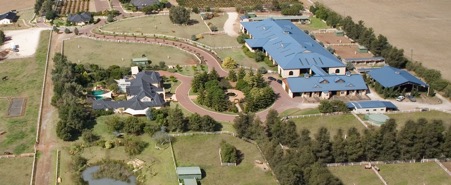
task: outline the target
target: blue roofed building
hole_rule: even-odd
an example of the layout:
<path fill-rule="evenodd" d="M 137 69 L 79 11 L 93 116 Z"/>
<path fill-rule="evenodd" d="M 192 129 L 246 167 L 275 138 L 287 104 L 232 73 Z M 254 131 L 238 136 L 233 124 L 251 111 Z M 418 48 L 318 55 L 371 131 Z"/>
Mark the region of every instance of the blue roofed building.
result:
<path fill-rule="evenodd" d="M 354 75 L 346 74 L 346 65 L 315 40 L 288 20 L 277 20 L 270 18 L 261 21 L 251 22 L 241 22 L 241 31 L 246 34 L 251 38 L 246 40 L 245 46 L 251 51 L 254 52 L 258 50 L 264 52 L 267 57 L 277 66 L 278 73 L 283 78 L 287 78 L 281 84 L 291 97 L 297 96 L 329 98 L 334 95 L 351 95 L 366 94 L 367 87 L 361 75 Z M 319 79 L 327 79 L 322 85 Z M 347 87 L 343 81 L 353 84 Z M 337 77 L 341 79 L 335 83 Z M 319 88 L 311 88 L 314 86 L 319 86 Z"/>
<path fill-rule="evenodd" d="M 388 101 L 383 101 L 372 100 L 368 101 L 352 101 L 347 103 L 347 107 L 354 112 L 358 114 L 379 113 L 384 113 L 388 111 L 393 111 L 399 109 L 392 102 Z"/>
<path fill-rule="evenodd" d="M 384 67 L 377 69 L 372 70 L 368 72 L 368 76 L 380 84 L 385 88 L 398 87 L 396 86 L 411 85 L 425 87 L 429 86 L 427 84 L 411 74 L 405 70 L 400 69 L 388 66 L 384 66 Z"/>

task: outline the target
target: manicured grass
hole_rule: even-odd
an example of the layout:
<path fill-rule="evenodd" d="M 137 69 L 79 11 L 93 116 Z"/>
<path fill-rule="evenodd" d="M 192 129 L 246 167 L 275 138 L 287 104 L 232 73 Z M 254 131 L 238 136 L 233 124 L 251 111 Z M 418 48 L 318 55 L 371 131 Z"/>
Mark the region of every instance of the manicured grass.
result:
<path fill-rule="evenodd" d="M 0 72 L 1 76 L 8 76 L 8 80 L 0 82 L 0 97 L 23 97 L 27 98 L 26 108 L 23 116 L 19 117 L 7 117 L 7 111 L 10 103 L 2 99 L 0 102 L 1 107 L 0 112 L 0 130 L 6 131 L 5 135 L 0 136 L 0 154 L 6 151 L 16 153 L 32 152 L 36 134 L 36 123 L 38 114 L 43 76 L 45 64 L 45 59 L 47 50 L 49 35 L 48 31 L 41 32 L 41 33 L 39 45 L 35 57 L 21 59 L 5 60 L 0 63 Z"/>
<path fill-rule="evenodd" d="M 365 128 L 353 115 L 349 114 L 348 114 L 343 115 L 320 116 L 319 116 L 291 119 L 296 123 L 297 129 L 299 132 L 304 128 L 305 128 L 311 131 L 311 136 L 313 136 L 318 132 L 319 128 L 323 127 L 327 128 L 332 138 L 336 133 L 339 128 L 340 128 L 346 133 L 349 128 L 354 127 L 355 127 L 363 133 L 363 131 Z"/>
<path fill-rule="evenodd" d="M 373 170 L 369 169 L 364 169 L 364 166 L 342 166 L 340 167 L 328 167 L 329 171 L 335 176 L 339 178 L 343 183 L 344 184 L 351 185 L 355 184 L 376 185 L 381 185 L 382 181 L 376 175 Z"/>
<path fill-rule="evenodd" d="M 107 31 L 118 32 L 136 33 L 153 34 L 161 34 L 186 38 L 190 39 L 192 35 L 194 35 L 210 31 L 201 18 L 199 14 L 191 14 L 191 18 L 195 23 L 191 25 L 177 25 L 172 23 L 169 18 L 169 15 L 159 15 L 128 19 L 122 21 L 114 22 L 104 26 L 102 29 Z"/>
<path fill-rule="evenodd" d="M 241 48 L 234 48 L 232 49 L 228 49 L 216 50 L 217 55 L 222 59 L 229 57 L 233 58 L 239 65 L 241 65 L 254 68 L 254 69 L 258 69 L 260 67 L 264 67 L 268 70 L 277 70 L 277 67 L 270 67 L 263 62 L 254 62 L 256 61 L 252 58 L 247 57 L 244 53 Z"/>
<path fill-rule="evenodd" d="M 406 121 L 411 120 L 417 121 L 420 118 L 424 118 L 428 120 L 430 122 L 435 119 L 443 120 L 444 125 L 446 129 L 450 126 L 451 126 L 451 114 L 446 113 L 438 111 L 428 111 L 424 112 L 417 112 L 409 113 L 389 114 L 385 114 L 391 118 L 395 119 L 398 126 L 398 129 L 400 129 L 405 125 Z"/>
<path fill-rule="evenodd" d="M 31 176 L 31 169 L 33 158 L 31 157 L 22 157 L 18 158 L 8 158 L 0 159 L 0 174 L 1 184 L 22 185 L 24 185 L 29 184 Z"/>
<path fill-rule="evenodd" d="M 313 31 L 316 30 L 321 29 L 325 29 L 330 28 L 327 24 L 321 21 L 321 19 L 314 17 L 310 17 L 311 21 L 311 24 L 296 24 L 297 27 L 303 30 Z"/>
<path fill-rule="evenodd" d="M 415 163 L 395 164 L 377 165 L 380 169 L 380 173 L 385 180 L 386 180 L 388 184 L 399 185 L 409 185 L 416 184 L 421 185 L 426 184 L 443 185 L 451 183 L 451 177 L 447 175 L 445 171 L 439 167 L 439 165 L 434 162 L 429 162 L 427 163 Z"/>
<path fill-rule="evenodd" d="M 314 108 L 316 109 L 304 109 L 294 108 L 290 108 L 292 109 L 284 110 L 286 111 L 279 113 L 280 117 L 291 116 L 301 115 L 316 114 L 320 113 L 318 109 Z"/>
<path fill-rule="evenodd" d="M 257 184 L 261 185 L 270 184 L 276 184 L 275 178 L 271 174 L 270 172 L 265 172 L 254 165 L 254 161 L 258 160 L 262 161 L 263 159 L 256 146 L 229 135 L 198 135 L 194 136 L 177 137 L 175 143 L 173 143 L 174 151 L 178 166 L 199 166 L 204 170 L 206 175 L 200 182 L 203 184 L 226 185 L 233 184 Z M 221 167 L 218 150 L 219 150 L 219 144 L 223 139 L 234 146 L 243 153 L 244 159 L 238 166 L 232 167 Z"/>
<path fill-rule="evenodd" d="M 203 37 L 205 37 L 196 41 L 207 45 L 211 47 L 228 47 L 232 46 L 234 47 L 241 46 L 236 40 L 236 38 L 234 37 L 229 36 L 225 34 L 220 34 L 212 35 L 204 34 Z M 215 50 L 218 51 L 220 50 Z"/>
<path fill-rule="evenodd" d="M 77 38 L 64 41 L 64 55 L 66 55 L 71 62 L 78 63 L 88 63 L 97 64 L 104 67 L 108 67 L 112 65 L 125 66 L 130 66 L 132 58 L 140 57 L 144 54 L 152 61 L 152 65 L 158 64 L 160 61 L 164 61 L 168 65 L 196 64 L 198 61 L 193 55 L 172 47 L 148 44 L 128 43 L 120 43 L 101 41 L 97 41 L 89 39 Z"/>

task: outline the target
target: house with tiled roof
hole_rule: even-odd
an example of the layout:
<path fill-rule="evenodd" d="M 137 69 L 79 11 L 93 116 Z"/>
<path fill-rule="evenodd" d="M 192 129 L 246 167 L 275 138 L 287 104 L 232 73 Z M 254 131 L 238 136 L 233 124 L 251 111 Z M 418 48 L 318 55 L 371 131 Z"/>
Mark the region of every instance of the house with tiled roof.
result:
<path fill-rule="evenodd" d="M 87 12 L 81 12 L 83 13 L 75 14 L 70 14 L 67 19 L 70 22 L 77 25 L 83 25 L 87 24 L 92 21 L 93 17 L 92 17 L 91 13 Z"/>
<path fill-rule="evenodd" d="M 132 4 L 140 10 L 141 9 L 145 7 L 146 6 L 152 5 L 160 2 L 158 1 L 160 0 L 131 0 L 130 3 Z"/>
<path fill-rule="evenodd" d="M 299 96 L 308 97 L 318 97 L 326 99 L 334 95 L 351 95 L 366 94 L 367 87 L 361 75 L 355 74 L 347 74 L 346 69 L 346 65 L 310 36 L 302 30 L 298 28 L 289 20 L 277 20 L 270 18 L 264 20 L 255 22 L 241 22 L 241 31 L 251 38 L 245 40 L 245 45 L 251 52 L 262 51 L 277 66 L 278 74 L 284 79 L 282 85 L 283 87 L 291 97 Z"/>
<path fill-rule="evenodd" d="M 150 108 L 160 108 L 165 105 L 165 91 L 162 85 L 162 80 L 158 72 L 150 71 L 144 71 L 138 73 L 132 78 L 117 80 L 120 92 L 126 93 L 127 101 L 98 100 L 94 101 L 92 107 L 96 110 L 102 109 L 107 110 L 113 110 L 116 112 L 127 113 L 133 115 L 145 115 L 147 110 Z"/>

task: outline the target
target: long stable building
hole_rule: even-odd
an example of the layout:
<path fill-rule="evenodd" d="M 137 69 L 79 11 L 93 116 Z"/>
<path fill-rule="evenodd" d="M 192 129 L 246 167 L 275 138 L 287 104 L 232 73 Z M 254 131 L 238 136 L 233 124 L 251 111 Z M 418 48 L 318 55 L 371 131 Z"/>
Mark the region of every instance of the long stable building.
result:
<path fill-rule="evenodd" d="M 273 63 L 278 66 L 278 73 L 284 78 L 282 85 L 291 97 L 297 96 L 310 97 L 319 97 L 325 99 L 329 98 L 334 95 L 351 95 L 366 94 L 367 87 L 361 75 L 355 74 L 347 74 L 345 65 L 337 58 L 303 31 L 296 27 L 293 23 L 288 20 L 275 20 L 270 18 L 262 21 L 254 22 L 241 22 L 241 31 L 251 37 L 247 39 L 245 45 L 252 51 L 260 50 L 266 54 Z"/>

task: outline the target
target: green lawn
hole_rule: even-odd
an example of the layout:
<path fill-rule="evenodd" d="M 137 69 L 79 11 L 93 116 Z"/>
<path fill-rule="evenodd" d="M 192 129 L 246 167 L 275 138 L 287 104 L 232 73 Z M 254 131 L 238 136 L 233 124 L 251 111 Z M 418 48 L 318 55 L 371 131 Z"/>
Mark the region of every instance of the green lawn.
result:
<path fill-rule="evenodd" d="M 291 119 L 296 123 L 297 129 L 299 132 L 304 128 L 310 130 L 311 134 L 311 136 L 313 136 L 318 132 L 319 128 L 324 127 L 328 129 L 331 134 L 332 138 L 336 133 L 339 128 L 340 128 L 346 133 L 349 128 L 354 127 L 361 131 L 365 129 L 365 128 L 353 115 L 349 114 L 348 114 L 343 115 L 320 116 L 319 116 Z"/>
<path fill-rule="evenodd" d="M 227 58 L 225 57 L 230 57 L 236 61 L 239 65 L 241 65 L 254 68 L 254 69 L 258 69 L 260 67 L 264 67 L 269 70 L 274 70 L 278 69 L 275 67 L 271 67 L 271 68 L 263 62 L 254 62 L 256 61 L 252 58 L 247 57 L 244 53 L 241 48 L 234 48 L 232 49 L 228 49 L 216 50 L 217 55 L 222 59 Z"/>
<path fill-rule="evenodd" d="M 2 184 L 21 185 L 26 185 L 30 183 L 31 173 L 31 168 L 33 160 L 33 158 L 31 157 L 22 157 L 18 158 L 8 158 L 0 159 L 0 176 L 1 182 Z"/>
<path fill-rule="evenodd" d="M 399 185 L 421 185 L 426 184 L 441 185 L 450 184 L 451 180 L 451 177 L 447 175 L 445 171 L 439 167 L 439 165 L 434 162 L 430 162 L 426 163 L 415 163 L 395 164 L 377 165 L 380 169 L 380 173 L 385 180 L 388 184 Z"/>
<path fill-rule="evenodd" d="M 373 170 L 369 169 L 364 169 L 364 167 L 362 166 L 343 166 L 341 167 L 328 167 L 329 171 L 335 176 L 339 178 L 345 185 L 363 184 L 368 185 L 379 185 L 383 184 L 381 180 L 376 175 Z"/>
<path fill-rule="evenodd" d="M 0 136 L 0 153 L 7 151 L 15 153 L 32 152 L 36 134 L 36 124 L 39 108 L 43 76 L 49 35 L 48 30 L 41 33 L 39 45 L 35 57 L 21 59 L 5 60 L 0 63 L 0 72 L 1 76 L 8 76 L 8 80 L 0 82 L 0 97 L 23 97 L 27 98 L 27 101 L 24 115 L 20 117 L 7 117 L 7 112 L 9 105 L 9 103 L 3 99 L 0 102 L 0 130 L 6 131 L 5 135 Z"/>
<path fill-rule="evenodd" d="M 118 32 L 138 33 L 151 34 L 161 34 L 186 38 L 190 39 L 192 35 L 194 35 L 210 31 L 201 18 L 200 15 L 192 13 L 191 18 L 195 23 L 191 25 L 180 25 L 172 24 L 170 20 L 168 15 L 161 15 L 149 16 L 137 18 L 126 19 L 122 21 L 114 22 L 104 26 L 102 29 L 107 31 Z"/>
<path fill-rule="evenodd" d="M 256 184 L 260 185 L 271 184 L 276 184 L 275 178 L 271 174 L 270 172 L 265 172 L 254 165 L 254 161 L 258 160 L 262 161 L 263 159 L 255 145 L 241 140 L 232 136 L 226 135 L 199 135 L 195 136 L 176 137 L 176 141 L 173 145 L 178 166 L 199 166 L 205 171 L 206 175 L 201 181 L 202 184 L 221 185 L 237 184 L 246 185 Z M 224 140 L 233 145 L 244 154 L 244 159 L 237 167 L 221 167 L 218 151 L 219 149 L 219 145 L 222 140 Z"/>
<path fill-rule="evenodd" d="M 206 67 L 202 68 L 201 66 L 196 66 L 196 68 L 193 68 L 193 66 L 188 66 L 182 67 L 182 70 L 181 71 L 177 70 L 177 72 L 183 75 L 188 76 L 193 76 L 197 73 L 202 73 L 203 71 L 207 71 L 208 69 L 208 68 L 205 64 L 204 66 Z"/>
<path fill-rule="evenodd" d="M 400 129 L 404 126 L 406 121 L 411 120 L 417 121 L 420 118 L 424 118 L 431 122 L 431 121 L 435 119 L 442 119 L 446 129 L 450 126 L 451 126 L 451 114 L 446 113 L 438 111 L 427 111 L 425 112 L 403 113 L 395 114 L 385 114 L 391 118 L 395 119 L 398 126 L 398 129 Z"/>
<path fill-rule="evenodd" d="M 212 35 L 204 34 L 203 37 L 205 37 L 196 41 L 207 45 L 213 47 L 227 47 L 231 46 L 235 47 L 238 46 L 242 46 L 237 42 L 235 37 L 228 36 L 227 34 L 220 34 Z M 218 51 L 220 50 L 215 50 Z"/>
<path fill-rule="evenodd" d="M 320 29 L 325 29 L 330 28 L 327 24 L 321 21 L 321 19 L 314 17 L 310 17 L 311 23 L 309 24 L 296 24 L 299 28 L 303 30 L 307 30 L 312 31 Z"/>
<path fill-rule="evenodd" d="M 165 61 L 167 65 L 175 65 L 194 64 L 198 63 L 197 58 L 192 55 L 175 48 L 167 46 L 162 46 L 149 44 L 129 43 L 120 43 L 101 41 L 97 41 L 89 39 L 78 38 L 64 41 L 64 55 L 66 55 L 71 62 L 78 63 L 88 63 L 97 64 L 106 67 L 113 65 L 126 66 L 130 66 L 132 58 L 140 57 L 144 54 L 152 61 L 152 65 L 157 64 L 161 61 Z"/>
<path fill-rule="evenodd" d="M 292 109 L 284 110 L 286 111 L 279 113 L 280 117 L 291 116 L 301 115 L 316 114 L 320 113 L 318 109 L 314 108 L 310 109 L 304 109 L 294 108 L 290 108 Z"/>

